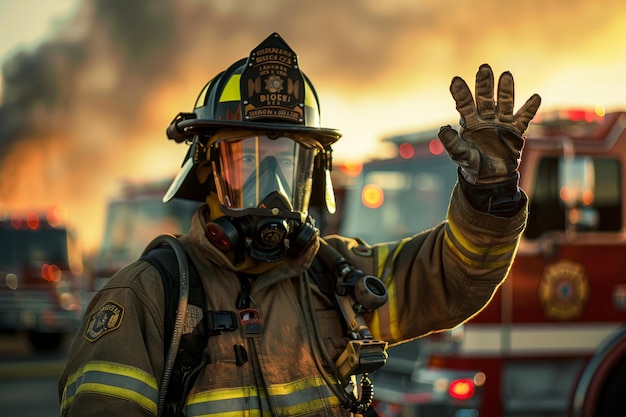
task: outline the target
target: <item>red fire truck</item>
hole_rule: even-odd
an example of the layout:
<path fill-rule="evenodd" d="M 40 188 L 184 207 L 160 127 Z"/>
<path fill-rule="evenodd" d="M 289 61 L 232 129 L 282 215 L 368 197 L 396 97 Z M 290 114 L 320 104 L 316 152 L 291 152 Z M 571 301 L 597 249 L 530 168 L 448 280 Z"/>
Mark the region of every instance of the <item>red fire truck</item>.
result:
<path fill-rule="evenodd" d="M 606 112 L 599 108 L 593 111 L 579 110 L 552 111 L 537 115 L 529 130 L 521 165 L 521 186 L 529 196 L 529 220 L 508 279 L 484 310 L 460 329 L 463 333 L 457 348 L 431 352 L 421 365 L 432 369 L 481 370 L 486 377 L 482 404 L 475 415 L 494 417 L 533 416 L 605 417 L 626 415 L 626 398 L 623 394 L 626 383 L 626 246 L 626 112 Z M 456 171 L 436 135 L 437 130 L 387 138 L 399 149 L 397 158 L 367 162 L 346 198 L 341 234 L 363 236 L 367 242 L 380 242 L 393 239 L 428 228 L 444 217 L 450 192 L 456 180 Z M 383 401 L 382 407 L 397 410 L 386 416 L 417 415 L 406 411 L 411 402 L 401 397 L 393 401 Z"/>
<path fill-rule="evenodd" d="M 21 213 L 6 213 L 0 216 L 0 332 L 26 332 L 31 345 L 37 350 L 51 350 L 59 347 L 65 335 L 73 334 L 78 327 L 82 315 L 81 298 L 84 280 L 82 272 L 82 254 L 75 234 L 65 226 L 56 207 L 44 213 L 32 211 Z"/>

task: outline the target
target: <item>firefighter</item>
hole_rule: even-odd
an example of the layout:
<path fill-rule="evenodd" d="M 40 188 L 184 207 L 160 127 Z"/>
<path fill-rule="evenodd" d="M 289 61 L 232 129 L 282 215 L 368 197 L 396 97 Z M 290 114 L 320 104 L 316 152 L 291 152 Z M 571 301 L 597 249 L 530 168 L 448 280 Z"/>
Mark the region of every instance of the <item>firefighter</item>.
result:
<path fill-rule="evenodd" d="M 203 317 L 210 336 L 203 350 L 206 358 L 184 395 L 184 413 L 187 417 L 203 415 L 342 416 L 371 412 L 371 386 L 358 377 L 384 364 L 386 346 L 401 343 L 434 332 L 455 327 L 477 314 L 488 302 L 507 275 L 526 221 L 527 198 L 518 187 L 518 167 L 524 142 L 523 134 L 540 105 L 540 97 L 534 94 L 515 114 L 513 76 L 507 71 L 499 77 L 496 96 L 492 69 L 484 63 L 476 74 L 475 100 L 464 79 L 454 77 L 450 89 L 461 119 L 460 132 L 444 125 L 438 136 L 458 166 L 458 183 L 453 190 L 445 222 L 399 241 L 370 245 L 360 239 L 337 236 L 320 237 L 308 207 L 323 204 L 331 211 L 335 208 L 330 178 L 332 146 L 342 136 L 338 130 L 321 127 L 318 98 L 309 78 L 301 71 L 298 57 L 279 35 L 274 32 L 246 57 L 216 76 L 201 90 L 192 113 L 180 113 L 167 129 L 168 138 L 190 145 L 181 169 L 163 199 L 182 198 L 204 202 L 193 217 L 190 231 L 179 239 L 204 285 L 206 306 Z M 59 384 L 61 416 L 166 416 L 159 391 L 168 363 L 165 331 L 164 294 L 161 273 L 150 263 L 140 259 L 119 271 L 93 299 L 71 346 Z M 316 254 L 320 255 L 327 270 L 340 265 L 336 287 L 322 284 Z"/>

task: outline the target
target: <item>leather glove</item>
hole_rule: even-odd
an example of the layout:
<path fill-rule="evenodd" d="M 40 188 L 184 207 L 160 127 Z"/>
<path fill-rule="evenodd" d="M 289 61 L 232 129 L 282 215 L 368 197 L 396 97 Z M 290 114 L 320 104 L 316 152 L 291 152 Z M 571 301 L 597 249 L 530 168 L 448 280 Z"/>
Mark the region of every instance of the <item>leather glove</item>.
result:
<path fill-rule="evenodd" d="M 517 174 L 525 138 L 523 134 L 540 106 L 541 97 L 534 93 L 514 115 L 514 82 L 511 72 L 503 72 L 499 79 L 496 103 L 494 99 L 494 74 L 489 64 L 482 64 L 476 75 L 476 104 L 467 83 L 461 77 L 454 77 L 451 83 L 450 89 L 460 116 L 460 133 L 448 125 L 441 128 L 438 136 L 450 155 L 451 159 L 459 165 L 461 174 L 469 184 L 497 184 L 511 181 Z"/>

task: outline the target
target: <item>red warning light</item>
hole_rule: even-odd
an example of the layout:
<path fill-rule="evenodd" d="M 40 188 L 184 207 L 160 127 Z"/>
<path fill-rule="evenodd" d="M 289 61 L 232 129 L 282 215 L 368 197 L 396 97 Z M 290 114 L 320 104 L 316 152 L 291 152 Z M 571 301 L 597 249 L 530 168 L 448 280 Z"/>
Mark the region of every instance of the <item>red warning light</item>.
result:
<path fill-rule="evenodd" d="M 44 280 L 51 282 L 59 282 L 61 278 L 62 273 L 60 268 L 56 265 L 52 264 L 43 264 L 41 268 L 41 275 Z"/>
<path fill-rule="evenodd" d="M 33 230 L 37 230 L 39 228 L 39 224 L 40 220 L 38 215 L 37 214 L 33 212 L 29 212 L 26 217 L 26 223 L 29 229 Z"/>
<path fill-rule="evenodd" d="M 48 209 L 48 210 L 46 214 L 46 219 L 49 224 L 54 227 L 59 226 L 63 221 L 63 216 L 62 209 L 57 206 L 53 206 Z"/>
<path fill-rule="evenodd" d="M 442 143 L 437 139 L 432 139 L 429 143 L 429 148 L 430 152 L 434 155 L 441 155 L 444 151 L 445 149 Z"/>
<path fill-rule="evenodd" d="M 407 143 L 403 143 L 399 145 L 399 154 L 401 158 L 406 159 L 410 159 L 414 156 L 415 152 L 414 148 L 411 144 Z"/>
<path fill-rule="evenodd" d="M 448 389 L 450 396 L 456 399 L 461 400 L 467 400 L 473 397 L 475 390 L 474 384 L 471 380 L 467 379 L 458 379 L 451 382 Z"/>
<path fill-rule="evenodd" d="M 21 217 L 17 216 L 12 216 L 10 221 L 11 225 L 14 229 L 21 229 L 22 227 L 23 221 Z"/>

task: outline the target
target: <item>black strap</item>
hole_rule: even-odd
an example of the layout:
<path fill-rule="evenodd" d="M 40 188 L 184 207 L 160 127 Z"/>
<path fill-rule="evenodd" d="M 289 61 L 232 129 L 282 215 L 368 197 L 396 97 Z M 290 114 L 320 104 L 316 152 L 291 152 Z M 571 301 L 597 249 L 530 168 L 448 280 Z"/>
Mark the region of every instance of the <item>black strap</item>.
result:
<path fill-rule="evenodd" d="M 140 258 L 151 263 L 159 272 L 162 278 L 165 298 L 164 311 L 165 328 L 164 337 L 165 346 L 169 346 L 174 327 L 176 312 L 178 305 L 178 299 L 180 278 L 177 260 L 174 251 L 166 245 L 152 250 Z M 207 310 L 204 289 L 197 270 L 188 255 L 187 257 L 189 268 L 189 288 L 188 303 L 201 308 L 204 313 Z"/>
<path fill-rule="evenodd" d="M 328 269 L 320 259 L 316 256 L 313 261 L 310 268 L 310 274 L 313 278 L 316 284 L 322 292 L 332 300 L 334 300 L 334 294 L 336 294 L 337 280 L 333 272 Z"/>
<path fill-rule="evenodd" d="M 206 318 L 207 310 L 204 289 L 198 272 L 192 261 L 187 254 L 187 260 L 189 267 L 189 282 L 188 305 L 199 306 L 205 317 L 190 334 L 183 334 L 180 343 L 168 388 L 166 400 L 166 408 L 163 412 L 163 416 L 180 416 L 184 401 L 200 369 L 207 363 L 208 359 L 204 351 L 209 337 Z M 164 307 L 164 346 L 169 346 L 174 329 L 176 314 L 178 308 L 180 276 L 178 261 L 175 253 L 171 247 L 165 245 L 151 250 L 140 258 L 152 264 L 159 272 L 163 282 L 165 302 Z M 167 360 L 167 349 L 165 349 L 165 360 Z"/>

